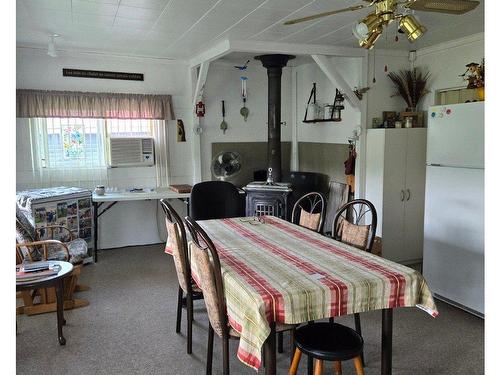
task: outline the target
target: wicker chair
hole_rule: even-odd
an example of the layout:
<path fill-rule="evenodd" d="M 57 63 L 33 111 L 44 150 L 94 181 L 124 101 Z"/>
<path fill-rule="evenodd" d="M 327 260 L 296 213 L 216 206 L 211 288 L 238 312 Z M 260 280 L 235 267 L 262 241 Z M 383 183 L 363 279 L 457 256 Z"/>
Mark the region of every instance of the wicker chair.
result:
<path fill-rule="evenodd" d="M 363 199 L 355 199 L 345 204 L 340 208 L 335 216 L 332 227 L 333 238 L 337 240 L 368 252 L 371 252 L 375 237 L 377 225 L 377 213 L 375 207 L 370 201 Z M 361 325 L 359 313 L 354 313 L 356 332 L 361 336 Z M 364 366 L 364 356 L 362 352 L 361 357 Z"/>
<path fill-rule="evenodd" d="M 17 224 L 16 253 L 16 264 L 27 262 L 51 260 L 55 259 L 72 262 L 74 267 L 70 277 L 64 281 L 64 291 L 63 295 L 64 303 L 64 309 L 70 309 L 88 306 L 89 302 L 83 299 L 74 298 L 74 292 L 89 290 L 88 286 L 78 285 L 78 279 L 81 273 L 82 263 L 77 261 L 78 257 L 72 258 L 69 244 L 56 240 L 46 240 L 38 241 L 31 239 L 23 238 L 22 234 L 22 230 Z M 55 287 L 45 288 L 18 292 L 18 297 L 22 298 L 24 304 L 16 309 L 17 314 L 22 314 L 31 315 L 57 311 Z M 54 230 L 60 228 L 54 225 L 54 228 L 49 227 L 49 230 Z M 69 229 L 62 227 L 66 230 L 73 236 Z"/>
<path fill-rule="evenodd" d="M 229 375 L 229 339 L 239 339 L 240 335 L 228 323 L 227 309 L 224 294 L 224 288 L 219 257 L 214 244 L 204 230 L 190 217 L 186 217 L 185 222 L 191 234 L 193 241 L 191 247 L 191 258 L 198 271 L 199 283 L 203 292 L 209 319 L 209 329 L 207 353 L 206 375 L 212 375 L 212 369 L 213 347 L 214 331 L 222 339 L 223 355 L 223 375 Z M 276 330 L 281 331 L 294 329 L 294 325 L 277 324 Z"/>
<path fill-rule="evenodd" d="M 71 262 L 74 266 L 71 276 L 65 280 L 64 289 L 64 309 L 69 309 L 87 306 L 90 303 L 86 300 L 74 298 L 74 292 L 89 290 L 86 286 L 77 283 L 83 265 L 83 261 L 87 256 L 87 245 L 85 240 L 75 237 L 72 231 L 66 227 L 59 225 L 53 225 L 37 227 L 29 220 L 29 215 L 16 204 L 16 263 L 46 260 L 58 260 Z M 56 311 L 56 297 L 54 288 L 43 288 L 36 290 L 18 292 L 17 296 L 23 298 L 24 306 L 17 306 L 17 313 L 30 315 Z M 62 241 L 53 239 L 57 235 Z"/>
<path fill-rule="evenodd" d="M 194 283 L 191 277 L 191 271 L 188 254 L 187 241 L 185 228 L 181 218 L 165 198 L 160 201 L 166 216 L 166 226 L 168 237 L 165 252 L 172 254 L 179 284 L 177 308 L 176 333 L 180 333 L 182 314 L 182 307 L 185 306 L 187 311 L 187 353 L 192 354 L 192 333 L 193 311 L 193 301 L 204 298 L 202 292 Z"/>
<path fill-rule="evenodd" d="M 312 230 L 316 232 L 321 232 L 325 215 L 326 203 L 324 196 L 320 193 L 316 192 L 312 192 L 306 194 L 295 202 L 292 212 L 292 222 L 301 226 Z"/>

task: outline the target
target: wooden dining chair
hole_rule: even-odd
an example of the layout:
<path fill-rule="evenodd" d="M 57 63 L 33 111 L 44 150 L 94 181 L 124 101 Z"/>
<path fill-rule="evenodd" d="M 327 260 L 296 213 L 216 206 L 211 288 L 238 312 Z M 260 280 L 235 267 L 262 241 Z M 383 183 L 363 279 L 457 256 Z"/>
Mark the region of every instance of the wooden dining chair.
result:
<path fill-rule="evenodd" d="M 293 206 L 291 222 L 312 230 L 316 232 L 321 232 L 325 215 L 326 205 L 326 201 L 323 195 L 317 192 L 310 192 L 298 199 Z"/>
<path fill-rule="evenodd" d="M 296 375 L 302 354 L 305 354 L 316 360 L 314 371 L 314 375 L 322 375 L 324 365 L 324 361 L 334 361 L 335 375 L 342 375 L 342 370 L 341 361 L 353 359 L 357 375 L 364 375 L 364 373 L 361 356 L 363 349 L 363 339 L 357 332 L 348 327 L 335 323 L 319 322 L 301 326 L 295 330 L 295 337 L 294 342 L 296 347 L 293 359 L 289 371 L 289 375 Z"/>
<path fill-rule="evenodd" d="M 224 293 L 224 285 L 222 276 L 220 259 L 214 244 L 204 230 L 190 217 L 186 217 L 184 221 L 192 237 L 191 252 L 191 259 L 197 270 L 198 282 L 203 292 L 209 320 L 209 329 L 207 353 L 206 375 L 212 375 L 212 369 L 214 332 L 222 339 L 223 353 L 223 375 L 229 375 L 229 339 L 240 339 L 240 334 L 229 325 L 228 321 L 227 308 Z M 281 331 L 294 329 L 295 325 L 276 324 L 276 331 Z"/>
<path fill-rule="evenodd" d="M 168 237 L 165 252 L 171 254 L 173 258 L 179 285 L 177 307 L 176 333 L 180 333 L 183 306 L 185 306 L 187 311 L 187 353 L 192 354 L 192 333 L 193 311 L 193 300 L 203 299 L 203 294 L 193 281 L 191 275 L 191 270 L 189 261 L 187 240 L 185 228 L 182 220 L 178 214 L 168 202 L 165 198 L 160 201 L 166 216 L 166 226 Z"/>
<path fill-rule="evenodd" d="M 333 222 L 332 229 L 333 238 L 339 241 L 358 248 L 371 253 L 375 237 L 377 225 L 377 213 L 375 207 L 370 201 L 363 199 L 355 199 L 343 205 L 336 214 Z M 362 334 L 359 312 L 354 314 L 356 332 L 360 335 Z M 364 366 L 364 354 L 361 352 L 362 362 Z"/>
<path fill-rule="evenodd" d="M 363 199 L 355 199 L 341 206 L 335 215 L 332 227 L 332 237 L 337 240 L 369 252 L 371 251 L 375 237 L 377 225 L 377 213 L 375 207 L 370 201 Z"/>

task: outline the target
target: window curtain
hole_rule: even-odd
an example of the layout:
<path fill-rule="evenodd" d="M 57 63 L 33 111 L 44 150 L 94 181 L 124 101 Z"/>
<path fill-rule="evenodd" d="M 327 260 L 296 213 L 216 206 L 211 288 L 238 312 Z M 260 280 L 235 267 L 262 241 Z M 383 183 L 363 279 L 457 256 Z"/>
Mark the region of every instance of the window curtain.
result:
<path fill-rule="evenodd" d="M 103 159 L 105 154 L 104 150 L 105 136 L 103 123 L 96 127 L 95 152 L 100 157 L 86 157 L 82 165 L 58 165 L 51 167 L 47 167 L 42 164 L 41 160 L 46 158 L 48 153 L 47 136 L 47 119 L 43 118 L 29 119 L 30 132 L 32 143 L 31 151 L 33 155 L 32 159 L 33 173 L 32 187 L 37 188 L 44 188 L 58 186 L 74 186 L 92 189 L 98 185 L 109 185 L 107 170 Z"/>
<path fill-rule="evenodd" d="M 32 119 L 41 118 L 100 118 L 129 119 L 142 119 L 163 120 L 165 125 L 170 120 L 175 119 L 170 95 L 80 92 L 35 90 L 27 89 L 17 89 L 16 94 L 16 114 L 18 118 L 28 118 Z M 168 131 L 167 126 L 160 126 L 156 123 L 154 127 L 157 185 L 161 187 L 168 186 L 169 182 L 168 173 Z M 34 178 L 42 185 L 52 184 L 56 180 L 64 174 L 65 180 L 72 175 L 71 171 L 66 171 L 59 173 L 45 171 L 39 166 L 34 166 L 34 173 L 39 175 Z M 105 184 L 106 174 L 103 168 L 96 167 L 88 171 L 88 184 L 93 186 L 97 183 Z M 36 133 L 38 128 L 36 121 L 32 121 L 31 134 Z M 82 180 L 81 176 L 75 179 Z"/>
<path fill-rule="evenodd" d="M 17 117 L 21 118 L 54 117 L 99 118 L 134 119 L 149 119 L 174 120 L 174 115 L 170 95 L 127 94 L 121 93 L 70 92 L 66 91 L 52 91 L 17 89 L 16 108 Z"/>

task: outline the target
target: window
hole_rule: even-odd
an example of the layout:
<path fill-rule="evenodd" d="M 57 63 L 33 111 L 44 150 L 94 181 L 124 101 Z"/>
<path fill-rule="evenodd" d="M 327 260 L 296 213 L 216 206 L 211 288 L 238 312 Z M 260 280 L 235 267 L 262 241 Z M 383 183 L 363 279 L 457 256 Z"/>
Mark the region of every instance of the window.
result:
<path fill-rule="evenodd" d="M 153 134 L 152 126 L 153 120 L 129 120 L 113 119 L 109 119 L 105 120 L 106 124 L 107 134 L 111 137 L 115 136 L 118 137 L 143 137 L 152 136 Z"/>
<path fill-rule="evenodd" d="M 37 118 L 30 120 L 32 136 L 32 150 L 34 170 L 39 173 L 40 186 L 72 185 L 86 187 L 93 187 L 99 184 L 109 185 L 107 167 L 108 154 L 106 137 L 154 137 L 159 124 L 165 123 L 160 120 L 132 120 L 110 119 L 74 118 Z"/>
<path fill-rule="evenodd" d="M 45 119 L 37 119 L 38 125 L 37 133 L 38 149 L 38 156 L 41 167 L 57 169 L 64 168 L 89 168 L 105 166 L 105 150 L 103 132 L 104 120 L 96 119 L 62 118 L 49 118 Z"/>

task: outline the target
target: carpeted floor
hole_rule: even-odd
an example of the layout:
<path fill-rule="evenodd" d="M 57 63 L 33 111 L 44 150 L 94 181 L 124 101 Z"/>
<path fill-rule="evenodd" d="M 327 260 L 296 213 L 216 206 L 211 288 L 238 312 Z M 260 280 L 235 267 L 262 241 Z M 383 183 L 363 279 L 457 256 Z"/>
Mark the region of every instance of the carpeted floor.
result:
<path fill-rule="evenodd" d="M 202 301 L 195 301 L 195 321 L 193 329 L 193 356 L 186 355 L 185 310 L 183 314 L 182 335 L 175 334 L 175 320 L 177 281 L 171 257 L 164 254 L 162 245 L 155 245 L 103 251 L 97 264 L 88 265 L 83 269 L 81 282 L 92 287 L 90 291 L 78 293 L 80 298 L 87 298 L 91 304 L 87 307 L 64 312 L 67 323 L 63 330 L 68 344 L 60 347 L 57 341 L 56 313 L 18 317 L 17 354 L 17 374 L 177 374 L 204 374 L 208 321 Z M 440 316 L 434 319 L 416 308 L 395 309 L 394 317 L 393 375 L 399 375 L 484 374 L 484 321 L 478 318 L 438 301 Z M 380 374 L 380 311 L 361 314 L 365 343 L 366 375 Z M 255 374 L 255 371 L 242 364 L 236 357 L 236 341 L 231 341 L 230 352 L 235 355 L 231 358 L 231 374 Z M 278 374 L 287 374 L 289 362 L 288 339 L 286 335 L 286 352 L 277 356 Z M 222 360 L 220 341 L 216 339 L 214 351 L 214 374 L 220 374 Z M 344 365 L 344 375 L 354 374 L 353 365 L 347 361 Z M 349 316 L 335 320 L 353 327 L 353 318 Z M 305 374 L 305 359 L 302 359 L 300 374 Z"/>

